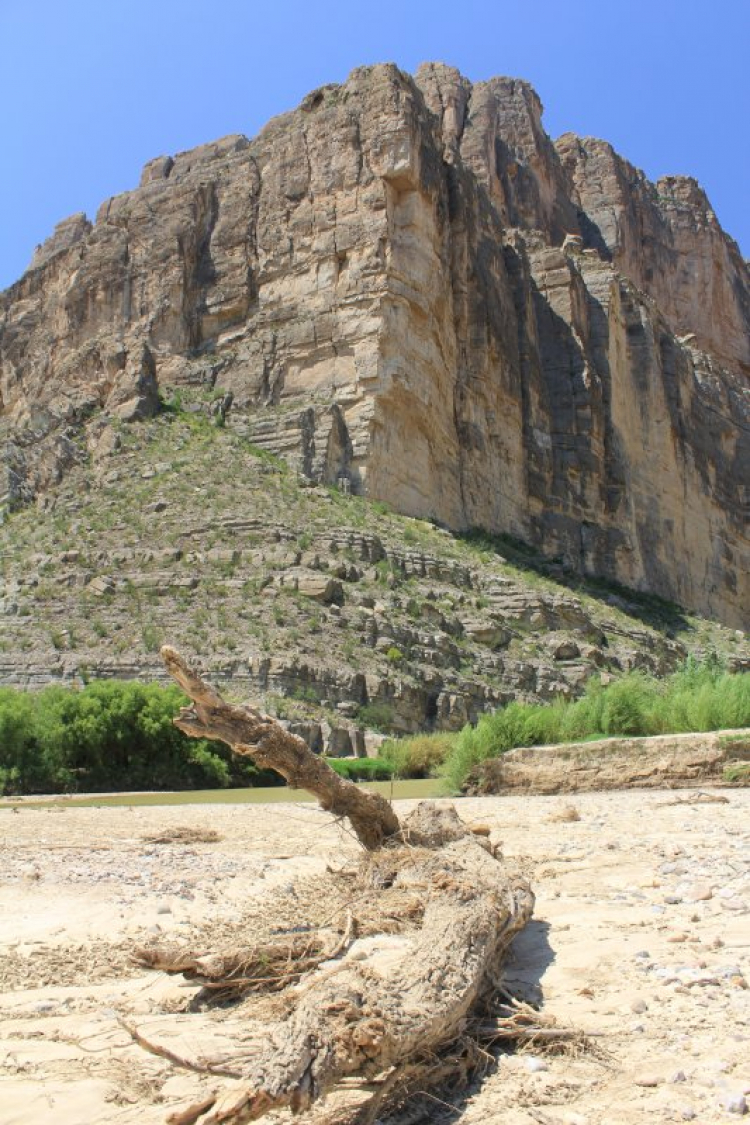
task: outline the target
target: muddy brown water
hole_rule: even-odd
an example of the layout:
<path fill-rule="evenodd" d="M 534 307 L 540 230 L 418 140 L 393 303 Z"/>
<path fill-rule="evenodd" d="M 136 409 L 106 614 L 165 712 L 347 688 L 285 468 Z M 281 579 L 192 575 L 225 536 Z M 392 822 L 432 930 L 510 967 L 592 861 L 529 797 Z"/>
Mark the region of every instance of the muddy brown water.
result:
<path fill-rule="evenodd" d="M 316 802 L 316 798 L 307 791 L 279 786 L 275 787 L 183 791 L 120 793 L 115 794 L 59 795 L 44 797 L 10 798 L 0 799 L 0 807 L 19 806 L 26 808 L 55 806 L 74 807 L 163 806 L 205 804 L 259 804 Z M 363 783 L 361 787 L 394 800 L 405 799 L 422 799 L 444 795 L 443 782 L 435 779 Z"/>

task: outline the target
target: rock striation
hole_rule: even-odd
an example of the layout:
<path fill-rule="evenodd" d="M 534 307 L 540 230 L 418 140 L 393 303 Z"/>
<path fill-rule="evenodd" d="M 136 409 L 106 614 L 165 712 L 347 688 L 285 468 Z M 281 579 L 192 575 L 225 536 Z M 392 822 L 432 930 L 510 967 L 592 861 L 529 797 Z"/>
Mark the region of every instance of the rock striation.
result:
<path fill-rule="evenodd" d="M 750 493 L 750 280 L 747 266 L 695 181 L 679 176 L 651 183 L 603 142 L 566 135 L 553 143 L 543 130 L 541 102 L 528 83 L 504 77 L 473 85 L 451 67 L 428 63 L 412 78 L 390 65 L 359 68 L 344 84 L 314 90 L 296 110 L 271 121 L 255 139 L 234 136 L 146 165 L 139 188 L 104 202 L 92 225 L 80 214 L 60 224 L 23 277 L 0 297 L 0 424 L 6 444 L 4 493 L 10 506 L 31 500 L 100 446 L 103 414 L 122 424 L 148 417 L 186 390 L 203 392 L 225 424 L 242 428 L 255 443 L 286 457 L 303 473 L 458 529 L 480 526 L 524 539 L 574 568 L 658 594 L 730 624 L 746 626 L 750 594 L 750 556 L 747 534 Z"/>

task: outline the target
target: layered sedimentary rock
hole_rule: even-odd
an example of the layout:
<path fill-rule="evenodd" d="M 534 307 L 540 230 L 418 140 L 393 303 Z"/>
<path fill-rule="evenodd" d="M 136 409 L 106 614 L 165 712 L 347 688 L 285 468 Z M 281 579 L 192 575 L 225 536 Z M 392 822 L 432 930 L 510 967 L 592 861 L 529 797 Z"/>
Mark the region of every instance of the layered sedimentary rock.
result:
<path fill-rule="evenodd" d="M 11 503 L 30 499 L 48 484 L 101 439 L 101 411 L 126 423 L 151 413 L 179 387 L 203 388 L 220 397 L 224 413 L 256 441 L 292 459 L 308 475 L 386 500 L 399 510 L 461 528 L 478 525 L 527 539 L 574 567 L 655 592 L 734 624 L 747 624 L 748 576 L 750 285 L 746 264 L 693 181 L 675 178 L 654 186 L 603 143 L 564 136 L 555 146 L 542 130 L 540 100 L 526 82 L 502 78 L 473 86 L 450 67 L 430 63 L 412 79 L 391 65 L 356 70 L 345 84 L 316 90 L 297 110 L 274 120 L 252 141 L 239 135 L 146 165 L 139 188 L 105 202 L 92 226 L 81 215 L 62 223 L 21 280 L 0 297 L 0 423 L 7 429 L 7 494 Z"/>

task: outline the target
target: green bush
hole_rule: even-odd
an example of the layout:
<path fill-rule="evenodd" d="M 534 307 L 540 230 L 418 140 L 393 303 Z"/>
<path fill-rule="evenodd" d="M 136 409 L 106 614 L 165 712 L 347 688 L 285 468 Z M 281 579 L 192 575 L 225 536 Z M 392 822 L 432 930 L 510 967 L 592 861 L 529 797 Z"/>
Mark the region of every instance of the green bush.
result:
<path fill-rule="evenodd" d="M 0 690 L 0 791 L 16 793 L 150 789 L 210 788 L 281 781 L 272 771 L 259 771 L 246 759 L 238 758 L 222 743 L 191 739 L 176 728 L 172 720 L 186 700 L 177 687 L 112 680 L 92 682 L 79 690 L 52 685 L 35 694 L 6 688 Z"/>
<path fill-rule="evenodd" d="M 575 701 L 558 700 L 548 705 L 510 704 L 500 711 L 482 716 L 475 727 L 468 725 L 462 730 L 446 757 L 440 772 L 451 790 L 458 791 L 464 786 L 469 775 L 479 763 L 516 747 L 550 744 L 616 736 L 640 736 L 749 727 L 750 723 L 750 673 L 729 674 L 714 657 L 701 663 L 691 657 L 672 676 L 660 681 L 641 672 L 632 672 L 606 686 L 592 679 L 583 697 Z"/>
<path fill-rule="evenodd" d="M 421 779 L 433 776 L 445 760 L 455 741 L 455 736 L 448 733 L 419 734 L 409 738 L 386 741 L 380 748 L 379 759 L 389 764 L 395 777 L 406 779 Z"/>
<path fill-rule="evenodd" d="M 367 781 L 390 780 L 393 776 L 393 769 L 388 763 L 379 759 L 346 759 L 328 758 L 326 760 L 333 770 L 340 776 L 353 781 Z"/>
<path fill-rule="evenodd" d="M 391 728 L 394 717 L 393 707 L 388 703 L 375 701 L 361 706 L 358 711 L 358 720 L 364 726 L 371 729 L 387 732 Z"/>

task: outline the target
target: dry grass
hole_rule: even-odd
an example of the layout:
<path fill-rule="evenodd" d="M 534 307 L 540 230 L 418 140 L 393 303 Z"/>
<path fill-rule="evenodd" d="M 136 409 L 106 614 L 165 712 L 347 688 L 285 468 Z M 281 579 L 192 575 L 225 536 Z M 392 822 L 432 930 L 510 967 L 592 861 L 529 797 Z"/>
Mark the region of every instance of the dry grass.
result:
<path fill-rule="evenodd" d="M 176 844 L 189 845 L 199 843 L 212 843 L 219 842 L 222 838 L 220 834 L 213 829 L 178 826 L 153 834 L 148 834 L 142 837 L 144 843 L 161 845 Z"/>

